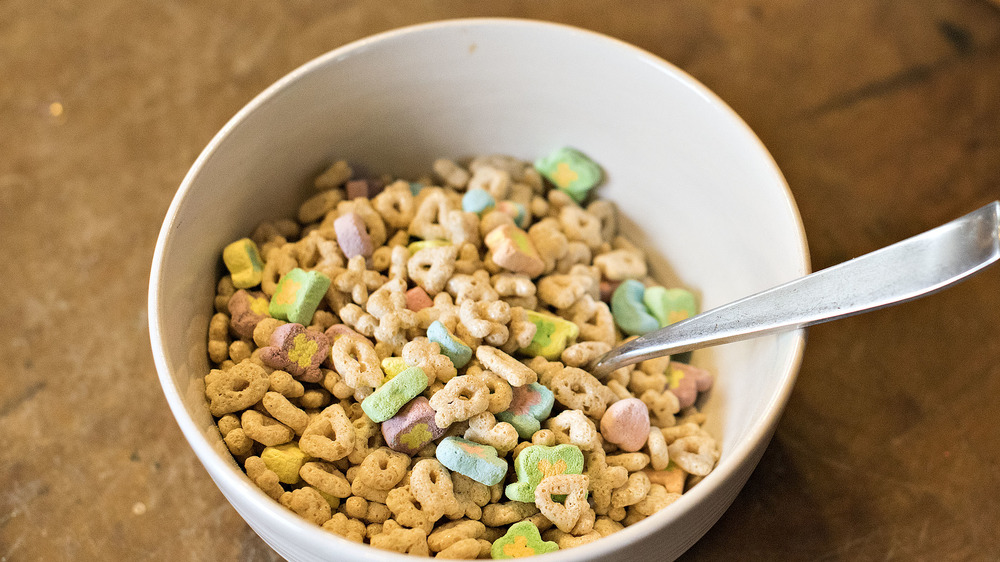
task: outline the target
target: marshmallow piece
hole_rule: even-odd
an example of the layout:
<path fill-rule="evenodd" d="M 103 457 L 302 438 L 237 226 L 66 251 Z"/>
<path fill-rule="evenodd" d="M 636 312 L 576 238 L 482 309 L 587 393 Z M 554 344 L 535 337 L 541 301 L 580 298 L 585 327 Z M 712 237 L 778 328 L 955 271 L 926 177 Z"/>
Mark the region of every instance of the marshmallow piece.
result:
<path fill-rule="evenodd" d="M 294 268 L 281 278 L 270 301 L 269 312 L 273 317 L 295 323 L 306 325 L 310 324 L 315 310 L 325 296 L 331 282 L 330 278 L 317 271 L 307 272 L 299 268 Z"/>
<path fill-rule="evenodd" d="M 494 197 L 484 189 L 478 188 L 471 188 L 462 196 L 462 210 L 466 212 L 472 212 L 480 215 L 493 208 L 496 204 Z"/>
<path fill-rule="evenodd" d="M 422 287 L 417 286 L 405 292 L 406 302 L 406 308 L 415 312 L 433 306 L 433 301 Z"/>
<path fill-rule="evenodd" d="M 484 241 L 492 253 L 492 259 L 498 265 L 512 272 L 525 274 L 533 278 L 541 275 L 545 268 L 545 264 L 527 233 L 516 226 L 511 224 L 503 224 L 495 228 L 486 235 Z"/>
<path fill-rule="evenodd" d="M 659 321 L 647 310 L 643 300 L 645 288 L 641 282 L 633 279 L 629 279 L 622 282 L 615 290 L 611 298 L 611 310 L 616 324 L 626 333 L 630 335 L 642 335 L 657 329 L 660 327 Z"/>
<path fill-rule="evenodd" d="M 228 302 L 228 308 L 230 315 L 230 328 L 242 338 L 248 340 L 252 340 L 254 330 L 259 322 L 271 316 L 268 312 L 269 300 L 264 293 L 257 291 L 251 292 L 241 288 L 231 296 Z"/>
<path fill-rule="evenodd" d="M 618 445 L 621 450 L 628 452 L 637 452 L 645 445 L 650 429 L 649 411 L 647 405 L 637 398 L 627 398 L 618 401 L 609 406 L 600 420 L 600 427 L 601 433 L 605 440 Z"/>
<path fill-rule="evenodd" d="M 434 420 L 435 412 L 431 407 L 427 398 L 422 396 L 417 396 L 398 411 L 395 415 L 381 423 L 381 431 L 389 448 L 412 456 L 417 454 L 421 449 L 434 440 L 440 438 L 445 432 L 447 428 L 438 427 Z"/>
<path fill-rule="evenodd" d="M 528 519 L 511 525 L 504 535 L 493 542 L 490 553 L 492 559 L 502 559 L 523 558 L 555 551 L 559 549 L 557 543 L 550 541 L 543 541 L 536 525 Z"/>
<path fill-rule="evenodd" d="M 243 238 L 226 246 L 223 251 L 223 260 L 232 278 L 233 286 L 239 289 L 251 288 L 261 283 L 263 275 L 263 263 L 258 249 L 255 243 L 248 238 Z"/>
<path fill-rule="evenodd" d="M 512 388 L 512 398 L 507 410 L 496 414 L 497 421 L 510 423 L 522 439 L 530 439 L 533 434 L 540 429 L 540 422 L 548 418 L 554 403 L 554 395 L 551 390 L 538 382 Z"/>
<path fill-rule="evenodd" d="M 366 415 L 374 422 L 379 423 L 386 421 L 397 413 L 403 406 L 421 393 L 428 385 L 427 375 L 418 367 L 409 367 L 387 381 L 362 401 L 361 406 Z"/>
<path fill-rule="evenodd" d="M 297 379 L 307 382 L 318 382 L 323 376 L 319 366 L 328 356 L 331 346 L 329 341 L 323 333 L 307 330 L 303 325 L 296 323 L 286 323 L 275 329 L 270 338 L 270 346 L 262 347 L 260 357 L 262 362 L 269 367 L 287 372 Z"/>
<path fill-rule="evenodd" d="M 439 321 L 435 321 L 428 327 L 427 334 L 428 339 L 438 344 L 441 349 L 441 354 L 445 355 L 451 360 L 455 367 L 459 369 L 465 366 L 470 360 L 472 356 L 472 349 L 450 333 L 446 327 Z"/>
<path fill-rule="evenodd" d="M 402 357 L 386 357 L 381 362 L 381 367 L 385 375 L 384 381 L 386 382 L 407 369 L 409 366 Z"/>
<path fill-rule="evenodd" d="M 536 330 L 531 342 L 528 346 L 520 349 L 522 353 L 532 356 L 541 356 L 551 361 L 557 361 L 566 347 L 574 341 L 579 334 L 579 327 L 574 323 L 559 317 L 530 310 L 524 310 L 528 320 L 535 324 Z"/>
<path fill-rule="evenodd" d="M 572 197 L 577 203 L 581 203 L 592 189 L 601 181 L 603 176 L 601 168 L 593 161 L 579 151 L 565 146 L 544 157 L 540 158 L 534 162 L 534 168 L 559 189 Z"/>
<path fill-rule="evenodd" d="M 691 292 L 680 288 L 668 289 L 658 286 L 646 288 L 643 297 L 643 301 L 649 311 L 658 321 L 661 327 L 669 325 L 686 319 L 697 314 L 698 309 L 695 297 Z"/>
<path fill-rule="evenodd" d="M 496 449 L 490 446 L 476 443 L 459 437 L 451 436 L 442 440 L 436 448 L 436 457 L 440 463 L 450 470 L 457 472 L 487 486 L 492 486 L 501 482 L 509 469 L 506 460 L 499 458 Z"/>
<path fill-rule="evenodd" d="M 522 204 L 511 201 L 502 201 L 496 204 L 496 210 L 497 210 L 509 216 L 513 219 L 516 226 L 523 229 L 528 226 L 528 217 L 526 208 Z"/>
<path fill-rule="evenodd" d="M 692 406 L 697 398 L 698 392 L 706 391 L 711 387 L 713 379 L 709 371 L 683 363 L 671 361 L 668 374 L 669 378 L 668 390 L 677 397 L 680 409 Z"/>
<path fill-rule="evenodd" d="M 353 212 L 348 212 L 338 217 L 334 222 L 334 229 L 336 233 L 337 241 L 346 258 L 350 259 L 359 255 L 367 258 L 371 256 L 374 250 L 373 243 L 361 216 Z"/>
<path fill-rule="evenodd" d="M 505 489 L 506 496 L 511 500 L 531 503 L 535 502 L 535 489 L 540 481 L 545 477 L 563 474 L 582 474 L 584 459 L 582 451 L 576 445 L 563 444 L 552 447 L 540 445 L 531 445 L 520 452 L 514 461 L 517 481 L 508 485 Z"/>
<path fill-rule="evenodd" d="M 301 467 L 311 458 L 294 443 L 265 447 L 260 456 L 266 467 L 277 475 L 280 482 L 291 485 L 299 483 L 300 478 L 299 474 Z"/>

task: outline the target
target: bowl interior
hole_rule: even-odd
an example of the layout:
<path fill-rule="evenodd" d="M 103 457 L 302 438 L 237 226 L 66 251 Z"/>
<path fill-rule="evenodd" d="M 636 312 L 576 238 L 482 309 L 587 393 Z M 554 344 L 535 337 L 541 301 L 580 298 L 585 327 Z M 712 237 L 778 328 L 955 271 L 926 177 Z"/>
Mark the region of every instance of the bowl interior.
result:
<path fill-rule="evenodd" d="M 655 277 L 697 290 L 704 310 L 805 274 L 809 268 L 804 234 L 787 186 L 765 148 L 740 119 L 702 85 L 654 56 L 616 40 L 566 26 L 513 20 L 456 20 L 407 28 L 357 42 L 316 59 L 276 83 L 235 116 L 205 150 L 186 177 L 169 210 L 156 249 L 150 287 L 150 329 L 157 366 L 167 398 L 188 440 L 222 491 L 263 538 L 288 558 L 316 559 L 331 547 L 348 556 L 385 558 L 386 554 L 348 543 L 307 525 L 255 490 L 226 452 L 205 405 L 200 378 L 207 372 L 206 335 L 222 247 L 249 233 L 260 220 L 290 216 L 311 190 L 311 180 L 335 159 L 345 159 L 374 172 L 413 177 L 428 169 L 435 158 L 505 153 L 531 160 L 565 144 L 580 149 L 601 164 L 608 175 L 599 195 L 618 204 L 624 233 L 649 251 Z M 736 467 L 764 448 L 792 384 L 802 348 L 802 333 L 789 333 L 696 352 L 694 361 L 717 372 L 717 384 L 703 404 L 709 430 L 721 440 L 722 458 L 716 472 L 696 487 L 724 486 L 732 475 L 749 471 Z M 677 520 L 678 514 L 697 505 L 698 497 L 683 500 L 628 531 L 646 535 Z M 614 537 L 571 552 L 573 556 L 606 554 L 625 543 Z"/>

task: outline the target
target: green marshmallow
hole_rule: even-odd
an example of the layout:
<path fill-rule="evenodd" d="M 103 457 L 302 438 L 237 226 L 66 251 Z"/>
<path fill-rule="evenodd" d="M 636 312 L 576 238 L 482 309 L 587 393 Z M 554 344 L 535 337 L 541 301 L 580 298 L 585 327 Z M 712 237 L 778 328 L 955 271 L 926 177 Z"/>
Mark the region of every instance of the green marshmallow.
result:
<path fill-rule="evenodd" d="M 630 335 L 642 335 L 659 328 L 660 324 L 657 319 L 649 313 L 643 300 L 645 288 L 641 282 L 633 279 L 629 279 L 622 282 L 615 290 L 611 298 L 611 310 L 616 324 L 626 333 Z"/>
<path fill-rule="evenodd" d="M 505 490 L 506 496 L 511 500 L 531 503 L 535 501 L 535 489 L 541 480 L 546 477 L 563 474 L 582 474 L 584 459 L 583 453 L 577 446 L 569 444 L 562 444 L 552 447 L 537 445 L 529 446 L 519 453 L 514 463 L 518 481 L 508 485 Z"/>
<path fill-rule="evenodd" d="M 550 541 L 543 541 L 536 525 L 530 521 L 522 521 L 511 525 L 505 535 L 494 541 L 491 550 L 491 559 L 508 559 L 529 557 L 559 550 L 557 543 Z"/>
<path fill-rule="evenodd" d="M 660 328 L 683 320 L 698 314 L 698 309 L 695 297 L 691 292 L 680 288 L 669 289 L 659 286 L 646 288 L 643 298 L 643 302 L 650 313 L 658 320 Z"/>
<path fill-rule="evenodd" d="M 554 315 L 538 313 L 530 310 L 525 310 L 528 320 L 536 325 L 536 332 L 530 344 L 526 347 L 519 350 L 523 353 L 532 356 L 541 356 L 551 361 L 558 360 L 564 349 L 573 342 L 579 334 L 579 327 L 574 323 Z"/>
<path fill-rule="evenodd" d="M 404 370 L 379 387 L 370 395 L 363 400 L 361 406 L 366 415 L 374 422 L 380 423 L 394 416 L 400 409 L 417 396 L 428 386 L 428 378 L 422 369 L 418 367 L 411 367 Z"/>
<path fill-rule="evenodd" d="M 316 309 L 324 297 L 331 283 L 330 278 L 320 272 L 314 271 L 307 272 L 299 268 L 295 268 L 281 278 L 270 301 L 268 311 L 271 316 L 279 319 L 308 326 Z"/>
<path fill-rule="evenodd" d="M 558 188 L 568 194 L 578 203 L 583 201 L 591 189 L 597 185 L 603 178 L 602 170 L 596 163 L 575 149 L 563 147 L 535 161 L 534 166 L 537 171 L 551 182 Z"/>

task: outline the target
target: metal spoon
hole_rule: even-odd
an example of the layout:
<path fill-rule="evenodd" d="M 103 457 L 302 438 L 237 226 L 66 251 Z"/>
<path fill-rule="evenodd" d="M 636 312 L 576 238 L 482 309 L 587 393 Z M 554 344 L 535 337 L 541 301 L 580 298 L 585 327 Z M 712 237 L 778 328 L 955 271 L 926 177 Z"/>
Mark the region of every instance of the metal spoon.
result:
<path fill-rule="evenodd" d="M 599 379 L 618 368 L 660 356 L 680 353 L 712 345 L 732 342 L 773 333 L 797 329 L 909 301 L 943 289 L 964 279 L 1000 259 L 1000 202 L 995 201 L 978 210 L 931 230 L 887 247 L 719 307 L 644 335 L 610 351 L 599 360 L 592 371 Z"/>

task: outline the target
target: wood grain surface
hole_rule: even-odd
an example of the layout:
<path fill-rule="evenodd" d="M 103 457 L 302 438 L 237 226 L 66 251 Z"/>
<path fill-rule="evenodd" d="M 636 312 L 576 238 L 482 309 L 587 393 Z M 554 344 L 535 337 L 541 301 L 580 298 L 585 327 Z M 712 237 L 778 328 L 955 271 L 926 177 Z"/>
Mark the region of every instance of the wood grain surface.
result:
<path fill-rule="evenodd" d="M 221 496 L 181 436 L 158 386 L 149 346 L 145 302 L 153 243 L 168 205 L 186 170 L 212 136 L 237 110 L 271 82 L 323 52 L 372 33 L 418 22 L 466 16 L 514 16 L 563 22 L 595 30 L 638 45 L 676 64 L 710 87 L 748 122 L 775 157 L 795 194 L 808 235 L 814 270 L 823 268 L 921 232 L 1000 198 L 1000 7 L 991 0 L 768 1 L 620 0 L 340 2 L 200 0 L 180 2 L 93 0 L 89 2 L 8 0 L 0 4 L 0 249 L 6 266 L 0 300 L 0 560 L 277 560 Z M 1000 266 L 931 298 L 811 329 L 799 379 L 773 441 L 748 484 L 722 519 L 683 558 L 687 560 L 989 560 L 1000 559 Z"/>

